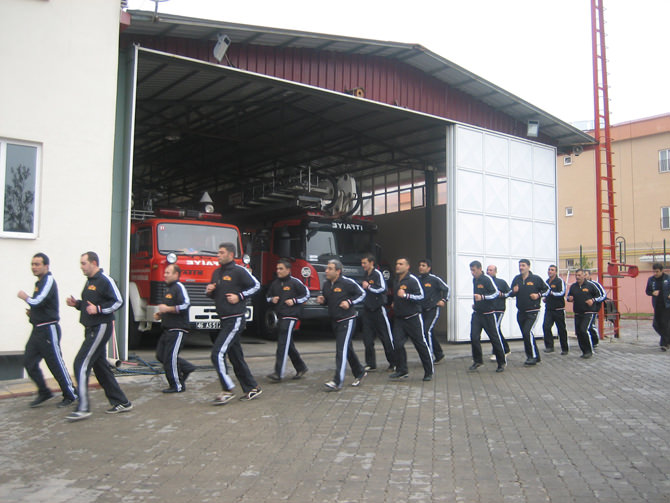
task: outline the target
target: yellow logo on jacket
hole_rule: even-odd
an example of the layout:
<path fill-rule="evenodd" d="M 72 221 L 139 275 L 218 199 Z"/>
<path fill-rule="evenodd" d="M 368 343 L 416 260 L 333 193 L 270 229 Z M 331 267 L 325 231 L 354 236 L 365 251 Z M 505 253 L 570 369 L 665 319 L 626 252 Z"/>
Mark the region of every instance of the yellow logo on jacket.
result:
<path fill-rule="evenodd" d="M 165 295 L 166 300 L 167 299 L 171 299 L 173 298 L 172 294 L 169 293 Z"/>
<path fill-rule="evenodd" d="M 227 276 L 223 276 L 222 279 L 224 281 L 232 281 L 232 278 L 230 276 L 226 275 Z"/>
<path fill-rule="evenodd" d="M 333 292 L 342 292 L 342 289 L 338 287 L 337 287 L 333 289 Z"/>
<path fill-rule="evenodd" d="M 478 284 L 477 287 L 478 289 L 482 289 L 485 287 L 481 284 Z"/>
<path fill-rule="evenodd" d="M 431 283 L 425 283 L 424 286 L 426 287 L 430 287 L 432 286 Z"/>
<path fill-rule="evenodd" d="M 534 286 L 534 283 L 532 281 L 528 281 L 527 283 L 526 281 L 526 285 L 533 286 Z"/>
<path fill-rule="evenodd" d="M 291 287 L 290 289 L 290 286 L 286 285 L 288 286 L 284 286 L 283 289 L 285 291 L 290 291 Z"/>
<path fill-rule="evenodd" d="M 405 290 L 407 289 L 407 285 L 404 285 L 404 284 L 400 286 L 400 289 Z"/>
<path fill-rule="evenodd" d="M 87 289 L 90 290 L 95 290 L 93 291 L 97 290 L 96 286 L 91 284 L 92 285 L 89 285 Z"/>

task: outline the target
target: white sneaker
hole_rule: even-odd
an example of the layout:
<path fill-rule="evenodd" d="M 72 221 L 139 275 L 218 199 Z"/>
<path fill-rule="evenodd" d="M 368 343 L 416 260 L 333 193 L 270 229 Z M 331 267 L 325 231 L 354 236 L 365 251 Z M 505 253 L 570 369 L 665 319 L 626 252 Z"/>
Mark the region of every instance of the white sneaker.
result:
<path fill-rule="evenodd" d="M 223 405 L 227 403 L 232 400 L 235 396 L 235 394 L 231 392 L 224 391 L 216 397 L 213 401 L 213 405 Z"/>
<path fill-rule="evenodd" d="M 359 378 L 355 378 L 351 385 L 351 386 L 356 387 L 360 386 L 361 383 L 363 379 L 367 376 L 367 372 L 363 372 L 365 373 L 360 377 Z"/>
<path fill-rule="evenodd" d="M 66 417 L 67 420 L 71 422 L 82 420 L 83 420 L 91 416 L 92 413 L 89 411 L 73 411 L 67 416 Z"/>
<path fill-rule="evenodd" d="M 324 384 L 324 385 L 327 389 L 327 391 L 340 391 L 340 389 L 334 381 L 329 381 L 325 383 Z"/>
<path fill-rule="evenodd" d="M 496 361 L 497 359 L 495 355 L 496 354 L 491 354 L 489 360 L 492 361 Z"/>

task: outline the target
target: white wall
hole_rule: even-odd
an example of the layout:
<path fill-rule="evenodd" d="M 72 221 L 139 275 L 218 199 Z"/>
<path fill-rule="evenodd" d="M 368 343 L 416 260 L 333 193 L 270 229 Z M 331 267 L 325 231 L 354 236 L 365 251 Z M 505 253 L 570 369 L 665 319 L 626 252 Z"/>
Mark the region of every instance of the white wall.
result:
<path fill-rule="evenodd" d="M 82 338 L 82 329 L 78 322 L 78 313 L 64 304 L 65 295 L 79 296 L 84 280 L 78 265 L 80 254 L 89 249 L 100 253 L 103 269 L 109 265 L 112 167 L 116 92 L 120 3 L 112 0 L 69 0 L 65 1 L 3 0 L 0 4 L 0 46 L 2 50 L 2 78 L 0 84 L 0 138 L 37 142 L 42 145 L 41 180 L 36 194 L 40 201 L 37 239 L 18 239 L 0 238 L 3 287 L 0 293 L 3 333 L 0 339 L 0 351 L 22 350 L 31 330 L 24 313 L 25 304 L 15 296 L 20 289 L 32 292 L 34 281 L 29 265 L 32 254 L 42 251 L 50 257 L 61 300 L 62 345 L 66 362 L 70 368 Z"/>
<path fill-rule="evenodd" d="M 556 184 L 556 151 L 552 147 L 472 127 L 457 125 L 449 127 L 447 149 L 447 169 L 449 197 L 447 204 L 447 244 L 448 282 L 452 287 L 452 300 L 449 304 L 449 341 L 468 341 L 472 308 L 472 278 L 468 263 L 478 259 L 485 268 L 492 263 L 498 267 L 498 276 L 509 283 L 518 272 L 518 260 L 525 257 L 531 261 L 531 270 L 545 279 L 548 266 L 557 261 Z M 517 338 L 521 336 L 516 320 L 515 299 L 507 300 L 507 312 L 503 321 L 502 331 L 506 337 Z M 534 329 L 535 335 L 541 335 L 542 312 Z"/>

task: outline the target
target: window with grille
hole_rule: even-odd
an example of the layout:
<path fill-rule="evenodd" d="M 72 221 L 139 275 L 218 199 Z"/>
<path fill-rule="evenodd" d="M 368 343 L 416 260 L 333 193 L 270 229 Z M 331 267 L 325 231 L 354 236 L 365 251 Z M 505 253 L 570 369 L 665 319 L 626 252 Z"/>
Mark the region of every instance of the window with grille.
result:
<path fill-rule="evenodd" d="M 661 210 L 661 229 L 664 230 L 669 230 L 670 228 L 670 207 L 662 207 Z"/>

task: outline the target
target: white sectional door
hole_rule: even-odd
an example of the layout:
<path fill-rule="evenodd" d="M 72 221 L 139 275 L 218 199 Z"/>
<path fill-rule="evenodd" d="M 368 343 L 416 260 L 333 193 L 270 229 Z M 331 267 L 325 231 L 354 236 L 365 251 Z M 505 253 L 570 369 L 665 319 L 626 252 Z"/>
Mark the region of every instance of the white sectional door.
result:
<path fill-rule="evenodd" d="M 509 283 L 518 272 L 518 259 L 529 258 L 533 272 L 546 279 L 547 266 L 557 261 L 556 182 L 556 148 L 461 124 L 448 127 L 447 156 L 447 170 L 449 197 L 447 203 L 447 278 L 454 294 L 449 305 L 448 340 L 453 341 L 468 341 L 472 308 L 472 278 L 469 268 L 470 261 L 479 260 L 485 269 L 491 263 L 498 267 L 498 276 Z M 519 338 L 521 334 L 516 323 L 515 299 L 509 299 L 502 329 L 506 337 Z M 535 335 L 541 335 L 541 312 L 534 330 Z"/>

